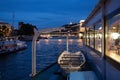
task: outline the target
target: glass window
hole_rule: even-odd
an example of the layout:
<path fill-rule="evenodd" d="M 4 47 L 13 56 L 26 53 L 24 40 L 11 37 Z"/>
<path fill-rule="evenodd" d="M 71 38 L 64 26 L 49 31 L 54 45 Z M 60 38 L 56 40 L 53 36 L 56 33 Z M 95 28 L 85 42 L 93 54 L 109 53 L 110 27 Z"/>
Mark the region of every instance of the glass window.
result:
<path fill-rule="evenodd" d="M 108 51 L 107 49 L 108 53 L 109 53 L 113 54 L 111 53 L 116 54 L 120 54 L 120 14 L 116 16 L 115 16 L 111 19 L 108 21 Z"/>
<path fill-rule="evenodd" d="M 94 47 L 94 29 L 90 29 L 90 45 L 93 49 Z"/>
<path fill-rule="evenodd" d="M 99 51 L 100 53 L 102 50 L 102 27 L 101 23 L 100 23 L 96 25 L 95 28 L 95 49 Z"/>
<path fill-rule="evenodd" d="M 90 41 L 90 37 L 89 28 L 87 28 L 87 36 L 86 34 L 87 41 L 87 45 L 89 45 Z"/>
<path fill-rule="evenodd" d="M 84 36 L 84 42 L 86 46 L 87 44 L 87 31 L 85 30 L 84 34 L 83 38 Z"/>

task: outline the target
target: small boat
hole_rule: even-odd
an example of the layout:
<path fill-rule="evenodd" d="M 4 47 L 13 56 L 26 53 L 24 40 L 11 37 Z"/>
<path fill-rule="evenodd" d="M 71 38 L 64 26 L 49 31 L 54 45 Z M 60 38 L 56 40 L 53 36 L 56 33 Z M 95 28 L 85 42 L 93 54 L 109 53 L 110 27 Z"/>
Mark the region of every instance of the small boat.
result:
<path fill-rule="evenodd" d="M 86 61 L 85 57 L 81 51 L 75 53 L 71 53 L 67 51 L 63 51 L 65 52 L 62 52 L 58 59 L 58 63 L 63 70 L 68 73 L 71 72 L 80 70 L 85 63 Z"/>
<path fill-rule="evenodd" d="M 68 35 L 67 38 L 67 42 L 66 40 L 67 43 L 66 48 L 67 50 L 62 52 L 58 58 L 58 63 L 63 70 L 67 73 L 70 73 L 71 72 L 80 70 L 85 63 L 86 61 L 85 57 L 81 51 L 80 51 L 73 53 L 69 52 L 68 49 Z"/>

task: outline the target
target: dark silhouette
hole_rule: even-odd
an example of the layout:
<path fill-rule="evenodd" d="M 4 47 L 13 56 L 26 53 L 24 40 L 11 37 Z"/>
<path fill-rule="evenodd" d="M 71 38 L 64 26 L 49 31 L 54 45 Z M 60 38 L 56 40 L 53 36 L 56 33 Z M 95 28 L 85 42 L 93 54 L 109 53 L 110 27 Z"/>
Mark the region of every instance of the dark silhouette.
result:
<path fill-rule="evenodd" d="M 36 27 L 36 26 L 26 23 L 28 24 L 26 24 L 23 22 L 19 22 L 19 35 L 27 35 L 31 36 L 34 35 L 34 28 L 38 29 Z"/>

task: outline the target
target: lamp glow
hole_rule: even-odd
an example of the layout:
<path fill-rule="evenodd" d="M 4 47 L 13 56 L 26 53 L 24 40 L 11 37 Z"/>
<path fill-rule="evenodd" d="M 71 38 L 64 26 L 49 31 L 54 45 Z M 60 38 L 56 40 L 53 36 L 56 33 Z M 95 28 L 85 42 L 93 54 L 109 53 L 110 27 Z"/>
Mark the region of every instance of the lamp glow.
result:
<path fill-rule="evenodd" d="M 118 33 L 112 33 L 111 36 L 113 39 L 118 39 L 119 35 Z"/>
<path fill-rule="evenodd" d="M 102 34 L 99 34 L 99 37 L 102 38 Z"/>

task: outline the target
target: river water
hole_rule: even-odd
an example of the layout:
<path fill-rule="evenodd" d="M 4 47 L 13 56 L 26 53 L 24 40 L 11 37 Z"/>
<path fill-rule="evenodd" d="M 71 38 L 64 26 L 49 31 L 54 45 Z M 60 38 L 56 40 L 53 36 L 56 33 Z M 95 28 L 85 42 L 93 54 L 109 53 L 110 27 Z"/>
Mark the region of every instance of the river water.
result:
<path fill-rule="evenodd" d="M 31 60 L 32 50 L 32 45 L 31 43 L 33 42 L 26 42 L 28 46 L 27 49 L 18 52 L 5 55 L 0 55 L 0 80 L 29 80 L 31 79 L 29 75 L 31 74 L 32 58 Z M 66 50 L 66 39 L 45 39 L 37 41 L 36 51 L 36 55 L 37 67 L 36 66 L 37 72 L 38 72 L 51 64 L 57 61 L 57 59 L 59 55 L 62 51 Z M 69 39 L 69 51 L 74 52 L 79 51 L 82 45 L 82 43 L 80 39 Z"/>

